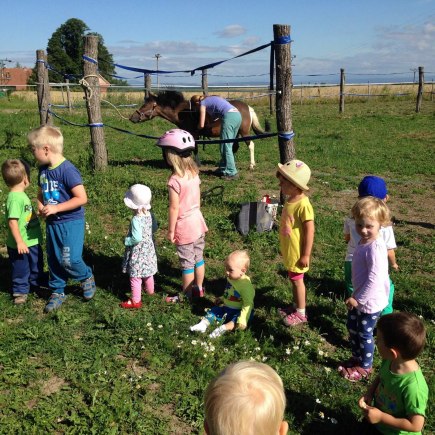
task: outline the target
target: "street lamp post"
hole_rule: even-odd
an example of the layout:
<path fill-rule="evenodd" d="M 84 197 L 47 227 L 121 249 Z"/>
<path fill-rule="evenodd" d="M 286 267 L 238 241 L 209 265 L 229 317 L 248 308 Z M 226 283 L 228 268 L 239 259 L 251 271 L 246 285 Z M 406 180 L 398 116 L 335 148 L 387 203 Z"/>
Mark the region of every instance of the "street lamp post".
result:
<path fill-rule="evenodd" d="M 157 53 L 154 57 L 156 58 L 156 64 L 157 80 L 157 89 L 159 89 L 159 58 L 161 58 L 161 54 Z"/>

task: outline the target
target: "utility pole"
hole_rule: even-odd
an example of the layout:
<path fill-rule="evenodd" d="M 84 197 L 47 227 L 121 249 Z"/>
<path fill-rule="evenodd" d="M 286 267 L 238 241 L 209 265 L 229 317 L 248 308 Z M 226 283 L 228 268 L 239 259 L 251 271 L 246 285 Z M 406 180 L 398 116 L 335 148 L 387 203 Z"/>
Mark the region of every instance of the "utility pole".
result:
<path fill-rule="evenodd" d="M 157 53 L 154 57 L 156 58 L 156 62 L 157 66 L 156 65 L 157 79 L 157 89 L 159 89 L 159 58 L 163 57 L 160 55 L 162 54 Z"/>
<path fill-rule="evenodd" d="M 6 77 L 4 71 L 6 67 L 6 62 L 12 62 L 12 60 L 6 58 L 4 59 L 0 59 L 0 85 L 4 85 L 8 83 L 9 78 Z"/>

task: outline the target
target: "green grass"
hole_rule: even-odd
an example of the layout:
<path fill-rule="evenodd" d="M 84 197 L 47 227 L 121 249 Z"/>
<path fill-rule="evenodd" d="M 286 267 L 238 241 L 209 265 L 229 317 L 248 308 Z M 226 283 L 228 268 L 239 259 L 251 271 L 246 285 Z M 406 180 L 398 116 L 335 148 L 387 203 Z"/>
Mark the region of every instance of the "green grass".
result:
<path fill-rule="evenodd" d="M 229 363 L 250 358 L 266 362 L 276 369 L 284 381 L 288 402 L 286 416 L 293 434 L 347 434 L 360 418 L 357 401 L 367 384 L 352 384 L 338 377 L 336 363 L 349 355 L 346 338 L 343 273 L 345 247 L 342 237 L 342 223 L 356 197 L 357 184 L 364 174 L 373 173 L 386 177 L 391 197 L 390 205 L 396 220 L 397 258 L 401 271 L 392 275 L 396 286 L 395 309 L 410 311 L 422 316 L 428 329 L 428 344 L 419 361 L 432 391 L 434 386 L 433 357 L 434 350 L 433 197 L 435 133 L 435 105 L 425 100 L 421 114 L 415 114 L 413 100 L 390 100 L 347 103 L 344 114 L 339 116 L 337 104 L 306 104 L 293 106 L 293 123 L 297 156 L 312 168 L 310 196 L 316 213 L 316 235 L 311 268 L 307 278 L 309 327 L 287 329 L 280 323 L 275 307 L 291 300 L 291 292 L 279 257 L 277 232 L 249 234 L 245 239 L 235 231 L 234 219 L 241 202 L 259 199 L 264 193 L 279 195 L 275 171 L 279 156 L 276 138 L 256 142 L 257 168 L 249 173 L 249 151 L 242 143 L 236 160 L 241 173 L 240 181 L 224 184 L 223 196 L 204 201 L 202 210 L 210 230 L 205 241 L 207 299 L 192 307 L 186 305 L 166 306 L 162 295 L 180 290 L 180 275 L 174 246 L 165 240 L 168 204 L 166 182 L 170 172 L 162 164 L 161 153 L 152 141 L 105 129 L 109 166 L 105 172 L 93 173 L 89 165 L 92 156 L 88 129 L 59 124 L 65 136 L 65 155 L 81 170 L 89 198 L 85 216 L 89 226 L 85 244 L 85 260 L 94 267 L 98 290 L 95 300 L 84 304 L 73 282 L 66 302 L 59 311 L 49 315 L 42 314 L 45 300 L 32 295 L 25 306 L 13 306 L 9 291 L 9 264 L 4 250 L 0 259 L 0 433 L 110 433 L 178 434 L 201 433 L 203 417 L 202 395 L 209 380 Z M 133 312 L 117 308 L 129 288 L 127 278 L 120 272 L 124 238 L 131 215 L 121 200 L 129 185 L 140 182 L 149 185 L 153 193 L 153 209 L 161 226 L 156 236 L 160 273 L 156 276 L 157 292 L 155 297 L 144 296 L 144 308 Z M 189 332 L 188 328 L 223 290 L 223 260 L 231 249 L 248 248 L 252 260 L 249 274 L 257 290 L 255 318 L 252 328 L 211 341 Z M 36 108 L 28 103 L 4 99 L 0 101 L 0 159 L 22 157 L 33 161 L 26 147 L 26 133 L 40 123 Z M 147 124 L 134 125 L 120 118 L 113 109 L 104 108 L 103 115 L 105 123 L 156 137 L 172 126 L 160 119 Z M 208 145 L 200 154 L 204 169 L 213 169 L 218 157 L 218 145 Z M 57 113 L 78 123 L 87 123 L 85 111 L 63 112 L 59 109 Z M 202 175 L 202 191 L 222 184 L 221 180 Z M 435 430 L 432 405 L 427 410 L 426 434 Z M 36 196 L 36 164 L 28 194 Z M 255 107 L 264 125 L 268 107 Z M 7 189 L 1 185 L 0 200 L 3 213 Z M 5 231 L 1 232 L 0 241 L 4 245 Z M 122 109 L 126 117 L 132 109 Z"/>

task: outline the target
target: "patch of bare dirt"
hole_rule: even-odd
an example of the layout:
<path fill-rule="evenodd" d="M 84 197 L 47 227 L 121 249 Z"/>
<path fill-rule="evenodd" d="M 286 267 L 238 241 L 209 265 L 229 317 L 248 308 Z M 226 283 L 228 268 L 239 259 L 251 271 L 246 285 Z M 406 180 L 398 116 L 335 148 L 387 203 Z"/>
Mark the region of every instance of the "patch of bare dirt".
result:
<path fill-rule="evenodd" d="M 56 393 L 61 390 L 62 387 L 67 384 L 65 380 L 56 376 L 54 376 L 42 383 L 41 388 L 41 393 L 46 396 L 49 396 Z"/>

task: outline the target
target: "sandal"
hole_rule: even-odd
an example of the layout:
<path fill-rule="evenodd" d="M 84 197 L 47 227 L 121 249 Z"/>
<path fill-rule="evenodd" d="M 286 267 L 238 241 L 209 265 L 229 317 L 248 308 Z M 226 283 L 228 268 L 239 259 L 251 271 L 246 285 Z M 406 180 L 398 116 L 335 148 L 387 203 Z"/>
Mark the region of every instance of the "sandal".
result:
<path fill-rule="evenodd" d="M 360 365 L 360 359 L 357 357 L 351 356 L 353 357 L 351 357 L 345 361 L 341 362 L 339 367 L 350 368 L 358 366 L 359 363 Z"/>
<path fill-rule="evenodd" d="M 341 366 L 337 368 L 342 377 L 351 382 L 357 382 L 363 379 L 367 379 L 370 375 L 372 371 L 372 368 L 366 369 L 363 368 L 359 366 L 356 366 L 348 368 Z"/>

